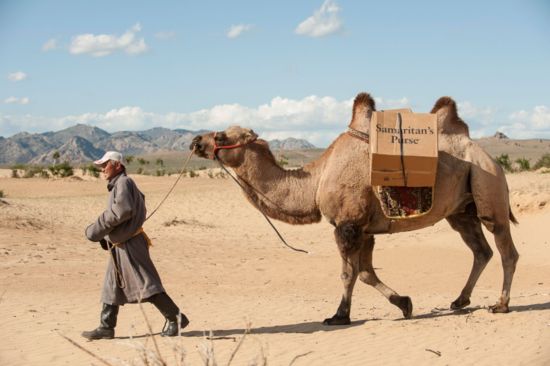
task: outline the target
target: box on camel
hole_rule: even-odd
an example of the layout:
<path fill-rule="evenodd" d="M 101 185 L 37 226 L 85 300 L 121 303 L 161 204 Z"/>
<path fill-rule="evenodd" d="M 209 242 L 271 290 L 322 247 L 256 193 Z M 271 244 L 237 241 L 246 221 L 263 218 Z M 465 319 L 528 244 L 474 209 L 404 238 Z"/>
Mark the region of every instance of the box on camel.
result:
<path fill-rule="evenodd" d="M 437 119 L 435 114 L 425 113 L 414 113 L 409 109 L 383 111 L 373 112 L 370 125 L 371 167 L 371 186 L 427 187 L 434 187 L 437 169 L 438 149 Z"/>

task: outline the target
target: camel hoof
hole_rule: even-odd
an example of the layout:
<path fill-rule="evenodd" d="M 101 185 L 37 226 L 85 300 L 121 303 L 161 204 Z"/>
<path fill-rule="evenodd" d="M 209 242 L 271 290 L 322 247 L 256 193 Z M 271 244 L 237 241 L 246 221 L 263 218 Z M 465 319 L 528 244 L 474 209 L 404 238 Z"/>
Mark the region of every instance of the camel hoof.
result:
<path fill-rule="evenodd" d="M 349 316 L 342 316 L 334 315 L 333 317 L 325 319 L 323 322 L 323 325 L 327 325 L 331 326 L 338 325 L 348 325 L 351 323 L 350 318 Z"/>
<path fill-rule="evenodd" d="M 508 305 L 504 305 L 500 303 L 498 303 L 492 306 L 489 306 L 488 310 L 492 313 L 507 313 L 509 312 L 509 308 Z"/>
<path fill-rule="evenodd" d="M 451 303 L 450 308 L 452 310 L 459 310 L 471 304 L 469 299 L 465 299 L 461 297 L 460 297 L 455 300 L 455 301 Z"/>
<path fill-rule="evenodd" d="M 413 309 L 413 305 L 411 300 L 410 297 L 406 296 L 396 296 L 392 295 L 391 297 L 390 295 L 390 302 L 400 308 L 402 311 L 404 318 L 409 319 L 411 318 Z"/>

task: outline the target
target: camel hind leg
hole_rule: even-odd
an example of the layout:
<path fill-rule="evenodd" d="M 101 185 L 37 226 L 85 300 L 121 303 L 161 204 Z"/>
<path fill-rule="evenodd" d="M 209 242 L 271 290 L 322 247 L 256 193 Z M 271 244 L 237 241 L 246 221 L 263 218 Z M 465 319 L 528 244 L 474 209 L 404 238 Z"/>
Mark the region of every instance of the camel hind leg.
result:
<path fill-rule="evenodd" d="M 502 289 L 502 292 L 499 300 L 496 304 L 489 307 L 489 311 L 493 313 L 507 313 L 509 309 L 510 294 L 511 286 L 517 262 L 519 258 L 519 255 L 516 249 L 511 236 L 509 223 L 507 221 L 506 225 L 497 225 L 493 228 L 493 232 L 497 248 L 501 256 L 502 265 L 504 274 Z"/>
<path fill-rule="evenodd" d="M 470 298 L 473 290 L 482 272 L 491 258 L 493 253 L 482 231 L 481 223 L 476 214 L 475 206 L 471 203 L 467 208 L 465 213 L 456 214 L 446 218 L 452 228 L 460 234 L 463 240 L 472 251 L 474 257 L 471 271 L 467 281 L 458 298 L 452 302 L 450 308 L 456 310 L 463 308 L 470 304 Z"/>
<path fill-rule="evenodd" d="M 511 213 L 509 202 L 509 194 L 505 176 L 501 167 L 489 158 L 484 160 L 483 154 L 477 154 L 477 163 L 472 166 L 470 184 L 471 182 L 472 193 L 477 211 L 477 215 L 483 224 L 494 236 L 496 246 L 501 256 L 503 271 L 503 282 L 501 295 L 499 301 L 488 309 L 494 313 L 505 313 L 509 311 L 510 290 L 516 266 L 519 256 L 511 236 L 510 229 L 510 221 L 516 222 Z"/>

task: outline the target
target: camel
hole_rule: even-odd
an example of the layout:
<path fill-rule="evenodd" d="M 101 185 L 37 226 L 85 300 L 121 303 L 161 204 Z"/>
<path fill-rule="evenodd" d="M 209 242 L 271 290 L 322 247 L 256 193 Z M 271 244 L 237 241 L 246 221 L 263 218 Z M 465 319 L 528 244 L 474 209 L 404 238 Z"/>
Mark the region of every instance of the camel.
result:
<path fill-rule="evenodd" d="M 510 289 L 519 256 L 510 234 L 510 221 L 517 224 L 510 207 L 508 187 L 503 170 L 480 146 L 470 139 L 467 125 L 457 114 L 456 103 L 449 97 L 442 97 L 435 104 L 431 112 L 437 115 L 439 139 L 439 156 L 432 209 L 423 216 L 404 219 L 390 219 L 385 216 L 370 181 L 368 132 L 370 119 L 376 103 L 368 93 L 361 93 L 355 98 L 350 128 L 338 136 L 318 159 L 297 170 L 286 170 L 278 165 L 266 141 L 259 138 L 253 130 L 237 126 L 228 127 L 225 131 L 207 133 L 194 138 L 191 147 L 199 157 L 215 159 L 233 169 L 250 203 L 269 217 L 292 224 L 307 224 L 319 222 L 323 216 L 334 228 L 334 235 L 342 261 L 341 279 L 344 289 L 340 303 L 334 315 L 324 320 L 325 325 L 350 325 L 351 297 L 357 278 L 381 292 L 389 301 L 400 309 L 406 319 L 412 317 L 412 300 L 407 296 L 402 296 L 382 282 L 376 274 L 372 261 L 376 234 L 404 232 L 424 228 L 445 219 L 473 252 L 473 264 L 468 278 L 459 296 L 450 304 L 450 309 L 457 310 L 468 306 L 475 285 L 493 253 L 482 231 L 482 224 L 492 233 L 502 260 L 503 274 L 502 292 L 496 304 L 488 307 L 491 313 L 505 313 L 509 311 Z"/>

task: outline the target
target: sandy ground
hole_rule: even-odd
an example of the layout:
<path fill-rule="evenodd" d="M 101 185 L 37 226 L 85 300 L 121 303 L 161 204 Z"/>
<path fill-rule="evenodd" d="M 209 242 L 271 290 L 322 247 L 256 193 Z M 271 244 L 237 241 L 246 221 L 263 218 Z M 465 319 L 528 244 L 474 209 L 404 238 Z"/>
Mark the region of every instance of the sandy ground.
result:
<path fill-rule="evenodd" d="M 250 206 L 230 179 L 184 178 L 158 212 L 144 226 L 154 242 L 151 254 L 169 293 L 192 321 L 179 340 L 156 337 L 160 351 L 169 364 L 176 364 L 174 347 L 185 350 L 186 365 L 202 365 L 201 350 L 213 345 L 217 364 L 226 365 L 250 323 L 250 331 L 230 364 L 246 365 L 264 355 L 270 365 L 448 365 L 550 365 L 550 174 L 524 173 L 508 175 L 513 209 L 521 224 L 511 229 L 520 256 L 512 291 L 510 314 L 489 314 L 485 307 L 497 301 L 502 281 L 500 259 L 491 236 L 487 235 L 495 254 L 476 286 L 470 307 L 457 313 L 446 310 L 462 289 L 471 266 L 472 254 L 445 222 L 416 232 L 378 236 L 374 260 L 380 279 L 403 295 L 410 295 L 414 304 L 413 319 L 407 320 L 375 290 L 359 282 L 355 287 L 351 326 L 325 327 L 320 322 L 334 314 L 341 296 L 340 260 L 329 223 L 301 226 L 274 222 L 292 245 L 311 251 L 307 255 L 284 248 L 260 214 Z M 0 365 L 98 365 L 102 363 L 66 341 L 64 335 L 115 365 L 139 364 L 139 346 L 155 349 L 139 306 L 130 304 L 121 308 L 115 339 L 87 342 L 79 333 L 98 326 L 100 290 L 108 256 L 99 246 L 84 239 L 83 230 L 104 208 L 107 195 L 104 181 L 96 179 L 22 179 L 0 178 L 5 203 L 0 203 L 0 328 L 4 337 L 0 345 Z M 162 199 L 176 177 L 133 177 L 146 195 L 150 211 Z M 155 333 L 161 330 L 164 320 L 151 304 L 142 305 Z M 211 330 L 215 338 L 209 342 L 202 336 Z"/>

